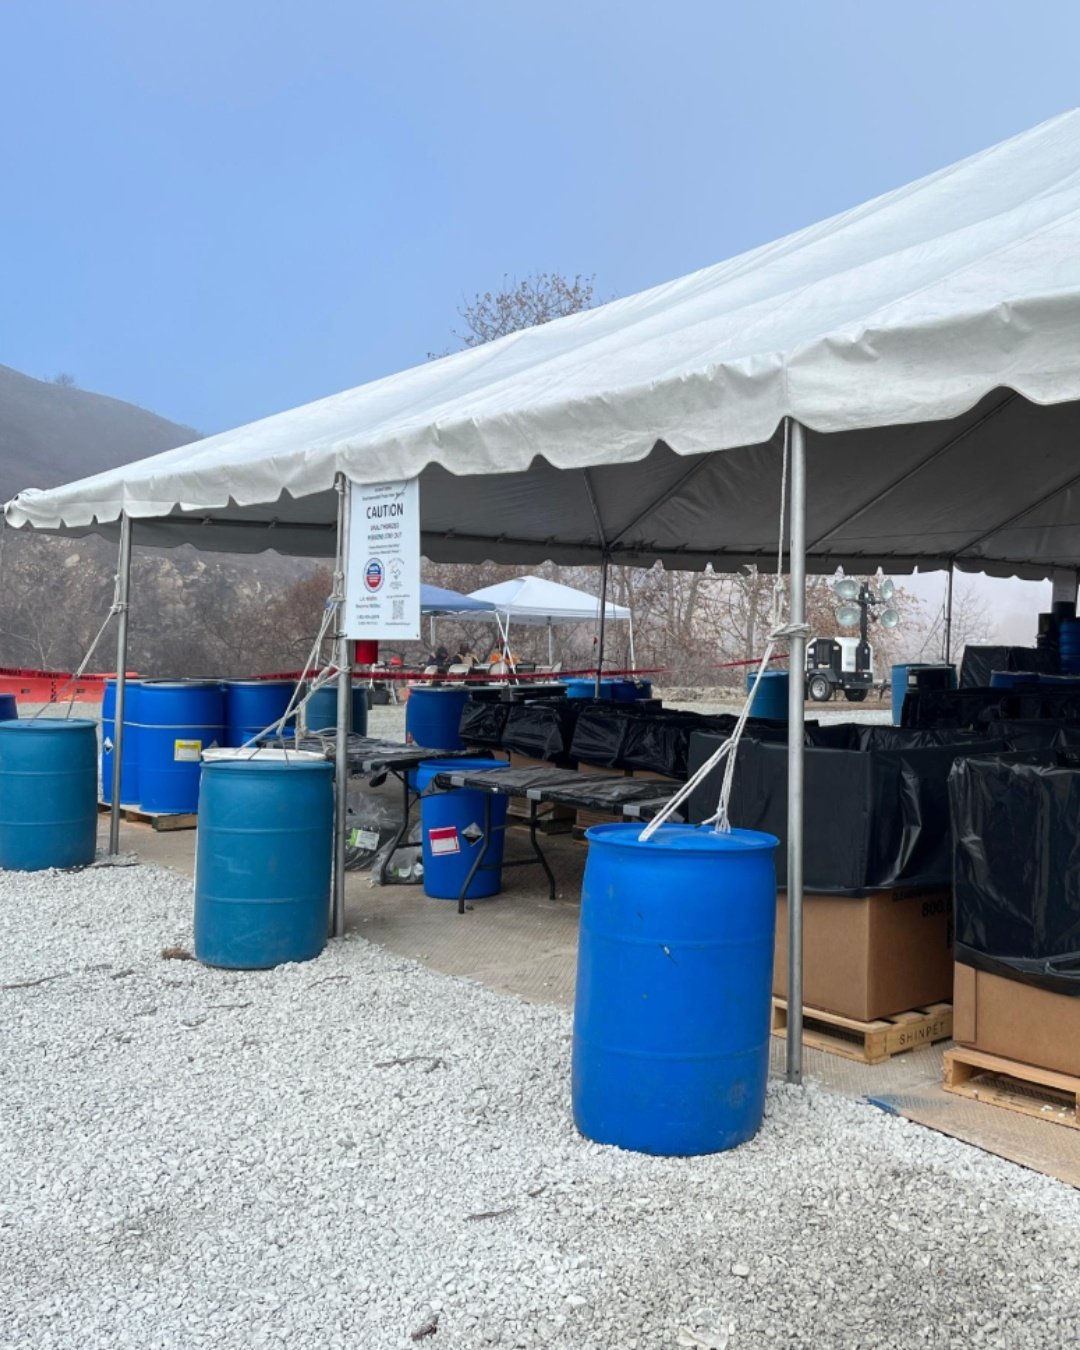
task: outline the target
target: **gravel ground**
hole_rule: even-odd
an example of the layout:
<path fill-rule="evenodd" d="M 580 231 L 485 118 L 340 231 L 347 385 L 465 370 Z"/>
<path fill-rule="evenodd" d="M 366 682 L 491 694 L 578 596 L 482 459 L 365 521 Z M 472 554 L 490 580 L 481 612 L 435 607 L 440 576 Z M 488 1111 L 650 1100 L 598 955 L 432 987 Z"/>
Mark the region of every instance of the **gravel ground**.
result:
<path fill-rule="evenodd" d="M 424 969 L 353 937 L 333 945 L 319 961 L 263 973 L 226 974 L 160 955 L 164 947 L 190 945 L 190 886 L 172 873 L 137 865 L 72 874 L 0 875 L 0 996 L 5 1034 L 0 1077 L 0 1344 L 24 1347 L 412 1347 L 548 1346 L 579 1350 L 679 1347 L 1061 1346 L 1080 1338 L 1080 1194 L 869 1107 L 815 1091 L 774 1086 L 759 1139 L 729 1154 L 692 1160 L 651 1159 L 589 1144 L 575 1134 L 568 1112 L 569 1018 Z"/>

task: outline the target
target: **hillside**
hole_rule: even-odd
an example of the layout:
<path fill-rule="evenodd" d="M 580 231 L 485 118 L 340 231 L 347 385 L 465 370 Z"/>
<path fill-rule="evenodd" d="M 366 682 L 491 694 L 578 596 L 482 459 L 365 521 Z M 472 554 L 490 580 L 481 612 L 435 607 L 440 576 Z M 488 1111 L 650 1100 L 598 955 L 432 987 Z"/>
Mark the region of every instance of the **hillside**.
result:
<path fill-rule="evenodd" d="M 0 503 L 26 487 L 50 487 L 198 439 L 198 433 L 129 403 L 103 395 L 36 379 L 0 364 Z"/>

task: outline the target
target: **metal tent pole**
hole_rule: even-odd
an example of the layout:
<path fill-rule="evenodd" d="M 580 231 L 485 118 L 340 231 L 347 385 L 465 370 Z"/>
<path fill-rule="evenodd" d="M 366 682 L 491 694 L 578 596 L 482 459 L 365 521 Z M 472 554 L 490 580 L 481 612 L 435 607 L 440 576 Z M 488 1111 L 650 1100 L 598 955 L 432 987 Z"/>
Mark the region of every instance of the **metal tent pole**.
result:
<path fill-rule="evenodd" d="M 334 485 L 338 493 L 336 556 L 333 597 L 337 607 L 336 626 L 337 704 L 335 750 L 335 798 L 333 887 L 330 935 L 337 938 L 344 934 L 345 869 L 347 822 L 348 762 L 348 737 L 351 721 L 351 671 L 349 643 L 346 637 L 345 586 L 345 569 L 348 532 L 348 484 L 343 473 L 337 473 Z"/>
<path fill-rule="evenodd" d="M 636 660 L 633 616 L 631 611 L 629 617 L 629 636 L 630 666 L 632 671 L 636 671 Z"/>
<path fill-rule="evenodd" d="M 594 689 L 596 699 L 601 698 L 602 676 L 602 669 L 604 656 L 609 557 L 605 552 L 601 565 L 601 588 L 599 616 L 598 653 Z"/>
<path fill-rule="evenodd" d="M 132 525 L 130 518 L 125 511 L 121 516 L 118 563 L 114 606 L 118 618 L 111 797 L 109 841 L 108 855 L 116 856 L 119 852 L 122 762 L 126 692 L 126 673 L 128 658 L 128 619 L 131 559 Z"/>
<path fill-rule="evenodd" d="M 548 635 L 548 663 L 550 667 L 554 663 L 553 650 L 553 629 L 550 617 L 547 625 Z"/>
<path fill-rule="evenodd" d="M 787 892 L 788 943 L 788 1012 L 786 1080 L 797 1085 L 802 1081 L 803 972 L 803 756 L 806 652 L 806 484 L 804 428 L 792 419 L 790 426 L 791 473 L 789 555 L 790 585 L 790 624 L 803 626 L 804 631 L 789 638 L 788 823 Z"/>
<path fill-rule="evenodd" d="M 947 590 L 944 625 L 944 662 L 947 664 L 951 663 L 954 589 L 954 562 L 950 559 L 947 581 Z"/>

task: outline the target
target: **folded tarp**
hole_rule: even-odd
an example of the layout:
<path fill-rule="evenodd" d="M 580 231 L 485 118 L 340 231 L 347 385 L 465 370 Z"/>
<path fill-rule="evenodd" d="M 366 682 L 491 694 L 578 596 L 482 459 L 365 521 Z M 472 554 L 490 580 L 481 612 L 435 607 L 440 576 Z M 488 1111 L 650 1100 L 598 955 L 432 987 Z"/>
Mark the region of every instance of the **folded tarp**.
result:
<path fill-rule="evenodd" d="M 957 961 L 1058 992 L 1080 995 L 1080 754 L 1075 750 L 1048 750 L 993 757 L 970 757 L 957 760 L 948 779 L 953 826 Z"/>
<path fill-rule="evenodd" d="M 925 732 L 905 733 L 899 728 L 851 725 L 847 747 L 836 747 L 842 727 L 820 728 L 808 736 L 804 757 L 804 880 L 808 890 L 857 894 L 884 888 L 945 887 L 952 879 L 947 780 L 955 757 L 1007 750 L 1005 742 L 970 736 L 928 745 Z M 730 807 L 731 824 L 770 833 L 787 840 L 787 746 L 749 739 L 739 746 Z M 715 813 L 720 789 L 719 768 L 690 796 L 689 819 L 695 823 Z M 719 745 L 720 737 L 698 733 L 691 738 L 690 770 L 700 766 Z M 781 885 L 786 877 L 786 850 L 781 847 L 775 856 Z M 815 735 L 821 734 L 834 745 L 814 745 Z"/>

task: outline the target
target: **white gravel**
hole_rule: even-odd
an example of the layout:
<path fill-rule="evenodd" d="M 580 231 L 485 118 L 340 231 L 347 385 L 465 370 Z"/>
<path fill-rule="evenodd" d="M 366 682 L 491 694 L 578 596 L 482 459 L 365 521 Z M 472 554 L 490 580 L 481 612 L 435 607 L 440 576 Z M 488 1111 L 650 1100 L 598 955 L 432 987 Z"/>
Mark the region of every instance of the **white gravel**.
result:
<path fill-rule="evenodd" d="M 427 970 L 353 938 L 333 945 L 317 963 L 235 975 L 160 956 L 163 947 L 190 944 L 190 885 L 172 874 L 142 866 L 69 875 L 0 875 L 0 1082 L 0 1344 L 23 1347 L 359 1347 L 565 1347 L 569 1350 L 669 1347 L 1061 1346 L 1080 1338 L 1080 1194 L 868 1107 L 817 1092 L 774 1087 L 760 1138 L 730 1154 L 693 1160 L 655 1160 L 589 1144 L 576 1135 L 568 1113 L 569 1018 Z"/>

